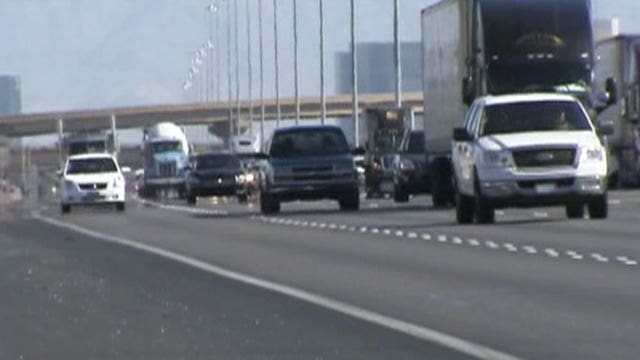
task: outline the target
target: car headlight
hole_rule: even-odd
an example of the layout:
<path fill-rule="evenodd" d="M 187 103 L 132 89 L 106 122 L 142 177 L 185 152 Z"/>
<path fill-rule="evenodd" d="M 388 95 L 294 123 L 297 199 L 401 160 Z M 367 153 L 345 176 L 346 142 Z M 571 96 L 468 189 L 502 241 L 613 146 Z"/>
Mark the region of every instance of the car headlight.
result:
<path fill-rule="evenodd" d="M 236 183 L 242 184 L 246 182 L 246 175 L 244 174 L 238 174 L 240 175 L 236 175 L 235 180 L 236 178 Z"/>
<path fill-rule="evenodd" d="M 490 166 L 499 167 L 514 167 L 514 162 L 510 152 L 503 150 L 498 151 L 483 151 L 483 161 L 486 165 Z"/>
<path fill-rule="evenodd" d="M 580 163 L 587 162 L 600 162 L 604 161 L 606 157 L 605 150 L 601 147 L 584 147 L 586 148 L 581 148 L 580 153 Z"/>
<path fill-rule="evenodd" d="M 399 166 L 401 171 L 413 171 L 416 169 L 415 165 L 412 161 L 407 159 L 404 159 L 400 161 L 400 165 Z"/>
<path fill-rule="evenodd" d="M 248 173 L 245 178 L 246 182 L 254 182 L 255 180 L 255 175 L 252 173 Z"/>

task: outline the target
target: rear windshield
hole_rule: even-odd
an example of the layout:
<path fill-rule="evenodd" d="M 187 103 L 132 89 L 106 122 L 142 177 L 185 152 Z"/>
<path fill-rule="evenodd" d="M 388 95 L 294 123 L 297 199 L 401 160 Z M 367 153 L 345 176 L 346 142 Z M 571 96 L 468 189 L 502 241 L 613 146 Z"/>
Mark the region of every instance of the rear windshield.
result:
<path fill-rule="evenodd" d="M 302 130 L 279 133 L 275 135 L 271 146 L 270 155 L 274 157 L 320 156 L 344 154 L 349 152 L 349 148 L 343 133 L 337 129 L 306 129 Z"/>
<path fill-rule="evenodd" d="M 240 167 L 240 163 L 236 157 L 232 155 L 201 155 L 196 158 L 196 170 L 216 169 L 227 168 L 232 169 L 236 169 Z"/>
<path fill-rule="evenodd" d="M 479 134 L 483 136 L 497 134 L 501 134 L 536 131 L 560 131 L 583 130 L 591 130 L 590 121 L 580 107 L 578 103 L 565 101 L 545 101 L 543 102 L 533 102 L 502 104 L 491 105 L 486 107 L 484 116 L 480 125 Z"/>
<path fill-rule="evenodd" d="M 96 158 L 94 159 L 82 159 L 70 160 L 68 163 L 66 173 L 69 174 L 84 174 L 101 173 L 118 172 L 117 167 L 115 163 L 112 159 L 108 158 Z"/>

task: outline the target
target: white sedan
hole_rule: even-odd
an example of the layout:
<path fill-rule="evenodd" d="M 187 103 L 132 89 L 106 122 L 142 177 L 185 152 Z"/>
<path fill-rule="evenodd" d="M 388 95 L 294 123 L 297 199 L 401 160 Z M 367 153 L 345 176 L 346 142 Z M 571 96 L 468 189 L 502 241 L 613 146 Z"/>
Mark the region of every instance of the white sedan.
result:
<path fill-rule="evenodd" d="M 61 192 L 61 213 L 69 213 L 72 205 L 115 205 L 118 211 L 125 211 L 125 181 L 120 168 L 115 158 L 108 154 L 84 154 L 69 157 L 62 173 L 60 186 Z"/>

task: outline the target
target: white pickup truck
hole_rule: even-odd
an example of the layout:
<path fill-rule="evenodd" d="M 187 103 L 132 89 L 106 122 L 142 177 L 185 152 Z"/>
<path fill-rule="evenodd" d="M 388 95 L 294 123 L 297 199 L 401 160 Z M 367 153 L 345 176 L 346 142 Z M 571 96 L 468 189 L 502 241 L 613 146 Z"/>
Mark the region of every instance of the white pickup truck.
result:
<path fill-rule="evenodd" d="M 479 223 L 493 223 L 495 219 L 495 209 L 507 207 L 565 206 L 568 218 L 583 218 L 587 206 L 590 218 L 606 218 L 608 214 L 607 189 L 606 185 L 607 167 L 606 152 L 587 113 L 579 101 L 568 95 L 546 94 L 521 94 L 515 95 L 489 96 L 478 98 L 467 111 L 463 127 L 453 129 L 452 159 L 455 176 L 457 222 L 463 224 L 473 222 L 474 218 Z M 604 124 L 599 125 L 600 132 L 607 133 L 612 130 Z"/>

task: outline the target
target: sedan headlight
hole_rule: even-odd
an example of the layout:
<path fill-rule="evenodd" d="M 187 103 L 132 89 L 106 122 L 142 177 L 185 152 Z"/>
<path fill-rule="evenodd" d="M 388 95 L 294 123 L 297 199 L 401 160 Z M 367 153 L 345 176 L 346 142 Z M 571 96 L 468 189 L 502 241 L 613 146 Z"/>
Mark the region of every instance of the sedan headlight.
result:
<path fill-rule="evenodd" d="M 236 182 L 236 183 L 240 184 L 244 184 L 246 181 L 246 175 L 244 174 L 239 174 L 235 176 Z"/>
<path fill-rule="evenodd" d="M 606 158 L 605 150 L 601 147 L 585 147 L 580 149 L 580 163 L 591 162 L 603 162 Z"/>
<path fill-rule="evenodd" d="M 254 173 L 248 173 L 245 178 L 246 182 L 253 182 L 255 181 L 255 177 Z"/>
<path fill-rule="evenodd" d="M 496 167 L 514 167 L 514 162 L 511 154 L 509 151 L 502 150 L 498 151 L 483 151 L 483 161 L 486 165 Z"/>

